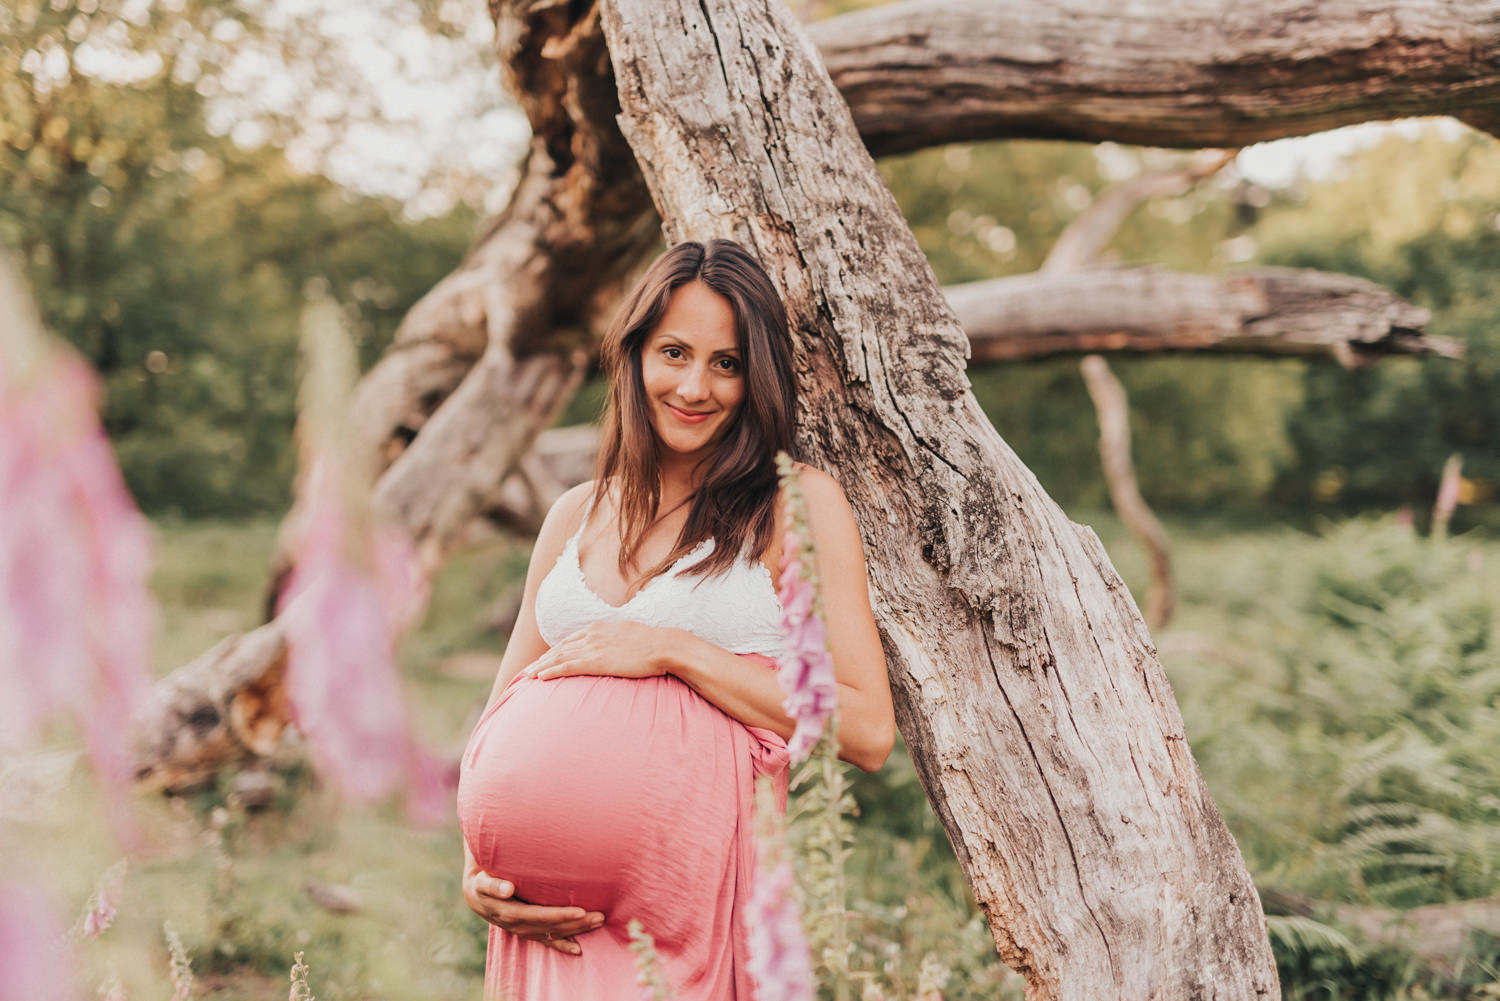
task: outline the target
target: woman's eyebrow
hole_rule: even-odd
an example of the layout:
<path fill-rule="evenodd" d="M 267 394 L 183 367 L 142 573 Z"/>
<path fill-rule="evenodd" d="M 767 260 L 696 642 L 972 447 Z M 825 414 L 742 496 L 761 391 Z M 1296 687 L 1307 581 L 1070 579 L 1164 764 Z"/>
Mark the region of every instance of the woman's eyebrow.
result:
<path fill-rule="evenodd" d="M 656 335 L 656 341 L 672 341 L 678 346 L 688 350 L 692 350 L 686 339 L 672 332 L 661 332 Z M 737 345 L 711 352 L 711 356 L 728 354 L 737 356 L 741 353 Z"/>

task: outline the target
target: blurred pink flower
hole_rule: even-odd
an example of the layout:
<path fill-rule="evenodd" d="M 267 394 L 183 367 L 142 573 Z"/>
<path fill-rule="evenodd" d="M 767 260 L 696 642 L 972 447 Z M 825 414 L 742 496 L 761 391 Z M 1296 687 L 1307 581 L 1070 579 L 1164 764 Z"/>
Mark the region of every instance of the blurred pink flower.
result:
<path fill-rule="evenodd" d="M 150 546 L 147 523 L 131 499 L 97 416 L 97 380 L 87 364 L 69 350 L 39 345 L 36 363 L 23 376 L 14 370 L 0 371 L 0 540 L 0 745 L 17 746 L 35 740 L 54 716 L 69 712 L 78 722 L 117 836 L 132 843 L 139 835 L 126 810 L 131 782 L 129 722 L 150 688 L 149 645 L 153 617 L 148 588 Z"/>
<path fill-rule="evenodd" d="M 104 874 L 83 918 L 82 930 L 85 937 L 96 937 L 111 925 L 117 913 L 117 905 L 123 890 L 125 866 L 121 861 L 110 867 Z"/>
<path fill-rule="evenodd" d="M 69 973 L 74 967 L 66 939 L 48 900 L 39 892 L 18 882 L 0 882 L 0 998 L 30 1001 L 72 1001 L 77 996 Z"/>
<path fill-rule="evenodd" d="M 356 803 L 379 800 L 404 783 L 409 793 L 408 810 L 414 822 L 438 823 L 452 815 L 453 783 L 450 771 L 417 744 L 410 732 L 394 650 L 401 631 L 425 603 L 425 578 L 414 566 L 414 552 L 400 535 L 389 528 L 378 535 L 361 527 L 360 513 L 347 492 L 348 480 L 337 461 L 326 454 L 313 459 L 299 485 L 299 504 L 304 510 L 295 544 L 295 564 L 279 600 L 279 617 L 285 626 L 288 644 L 287 691 L 295 720 L 308 743 L 316 768 Z"/>
<path fill-rule="evenodd" d="M 786 695 L 782 708 L 796 721 L 796 729 L 787 744 L 793 763 L 805 759 L 816 744 L 837 701 L 837 684 L 832 659 L 828 649 L 825 626 L 815 607 L 814 589 L 801 560 L 802 541 L 794 527 L 785 535 L 779 582 L 779 595 L 782 607 L 783 655 L 779 661 L 778 678 Z"/>
<path fill-rule="evenodd" d="M 790 864 L 785 858 L 775 861 L 764 837 L 757 840 L 757 872 L 744 919 L 748 937 L 749 954 L 747 965 L 756 982 L 758 1001 L 811 1001 L 813 994 L 811 963 L 793 891 L 794 879 Z"/>

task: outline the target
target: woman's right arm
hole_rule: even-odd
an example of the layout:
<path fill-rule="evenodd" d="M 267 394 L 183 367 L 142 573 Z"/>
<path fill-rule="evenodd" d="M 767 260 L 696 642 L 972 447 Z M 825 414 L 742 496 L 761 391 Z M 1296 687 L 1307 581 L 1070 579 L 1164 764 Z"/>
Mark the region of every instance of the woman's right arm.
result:
<path fill-rule="evenodd" d="M 593 486 L 592 480 L 565 491 L 551 506 L 540 529 L 533 549 L 525 582 L 522 601 L 512 633 L 506 645 L 494 684 L 485 706 L 486 713 L 507 686 L 522 669 L 532 663 L 550 648 L 539 633 L 535 616 L 535 600 L 540 584 L 556 562 L 569 538 L 581 523 L 583 507 Z"/>
<path fill-rule="evenodd" d="M 463 895 L 470 908 L 491 923 L 521 937 L 540 941 L 564 953 L 578 955 L 582 950 L 571 937 L 601 926 L 605 915 L 578 907 L 551 907 L 515 900 L 513 883 L 481 869 L 464 839 Z M 485 707 L 486 714 L 515 676 L 549 649 L 538 630 L 535 615 L 535 597 L 540 584 L 559 557 L 568 539 L 581 523 L 583 508 L 593 485 L 591 481 L 567 490 L 551 507 L 538 534 L 526 578 L 521 606 Z"/>

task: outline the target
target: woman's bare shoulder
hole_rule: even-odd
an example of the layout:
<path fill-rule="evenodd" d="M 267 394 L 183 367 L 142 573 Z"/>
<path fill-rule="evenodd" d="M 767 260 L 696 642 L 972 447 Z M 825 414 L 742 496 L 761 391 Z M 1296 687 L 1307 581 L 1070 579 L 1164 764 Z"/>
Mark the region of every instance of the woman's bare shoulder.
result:
<path fill-rule="evenodd" d="M 837 479 L 820 468 L 797 460 L 793 465 L 797 475 L 797 480 L 809 502 L 830 501 L 841 501 L 846 508 L 848 503 L 841 485 Z"/>
<path fill-rule="evenodd" d="M 545 540 L 556 545 L 560 551 L 563 542 L 578 530 L 582 522 L 584 511 L 594 490 L 595 480 L 589 480 L 565 490 L 554 502 L 545 517 L 538 535 L 538 542 Z"/>

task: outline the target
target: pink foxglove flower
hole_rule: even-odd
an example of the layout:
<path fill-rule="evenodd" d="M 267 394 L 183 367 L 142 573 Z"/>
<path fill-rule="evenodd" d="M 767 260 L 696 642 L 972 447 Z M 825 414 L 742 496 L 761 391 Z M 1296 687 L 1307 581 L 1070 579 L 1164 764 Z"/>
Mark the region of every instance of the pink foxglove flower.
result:
<path fill-rule="evenodd" d="M 128 813 L 130 721 L 150 688 L 149 642 L 153 616 L 148 587 L 150 548 L 147 524 L 130 497 L 98 418 L 98 384 L 90 367 L 72 351 L 48 341 L 10 269 L 0 262 L 0 451 L 0 645 L 0 747 L 19 746 L 36 739 L 52 718 L 69 713 L 77 720 L 117 835 L 129 844 L 139 837 Z"/>
<path fill-rule="evenodd" d="M 791 867 L 775 840 L 762 833 L 757 838 L 757 872 L 744 919 L 748 935 L 749 954 L 747 966 L 756 983 L 758 1001 L 811 1001 L 813 994 L 811 963 L 793 891 L 794 879 Z"/>
<path fill-rule="evenodd" d="M 0 882 L 0 998 L 33 1001 L 73 1001 L 78 996 L 68 974 L 74 967 L 67 940 L 46 898 L 34 888 L 13 882 Z"/>
<path fill-rule="evenodd" d="M 90 901 L 82 922 L 82 932 L 85 937 L 96 937 L 111 925 L 117 913 L 117 906 L 123 890 L 125 863 L 121 861 L 110 867 L 101 878 L 98 888 Z"/>
<path fill-rule="evenodd" d="M 293 539 L 294 565 L 279 598 L 278 615 L 286 630 L 288 646 L 286 685 L 293 716 L 308 744 L 316 768 L 351 800 L 368 803 L 406 786 L 409 817 L 417 823 L 439 823 L 451 817 L 456 776 L 416 742 L 410 730 L 394 649 L 401 633 L 426 603 L 426 579 L 404 534 L 389 526 L 377 526 L 364 481 L 347 463 L 347 375 L 336 372 L 343 335 L 327 312 L 310 314 L 306 329 L 312 364 L 304 394 L 301 432 L 305 463 L 298 484 L 298 526 Z"/>
<path fill-rule="evenodd" d="M 365 545 L 346 505 L 335 464 L 323 459 L 314 462 L 299 497 L 305 509 L 293 568 L 278 604 L 288 637 L 287 693 L 298 728 L 306 738 L 316 767 L 353 801 L 370 803 L 407 784 L 414 820 L 447 816 L 436 804 L 445 803 L 451 813 L 447 771 L 411 736 L 394 650 L 401 624 L 423 600 L 411 591 L 421 575 L 409 570 L 410 551 L 391 533 Z"/>
<path fill-rule="evenodd" d="M 804 550 L 811 551 L 799 534 L 797 522 L 805 520 L 794 506 L 794 526 L 785 535 L 778 592 L 782 606 L 783 654 L 779 662 L 778 677 L 786 696 L 782 707 L 796 723 L 796 728 L 787 746 L 793 763 L 805 759 L 816 744 L 837 703 L 837 686 L 832 659 L 827 646 L 826 630 L 817 605 L 814 583 L 810 580 L 803 557 Z"/>

